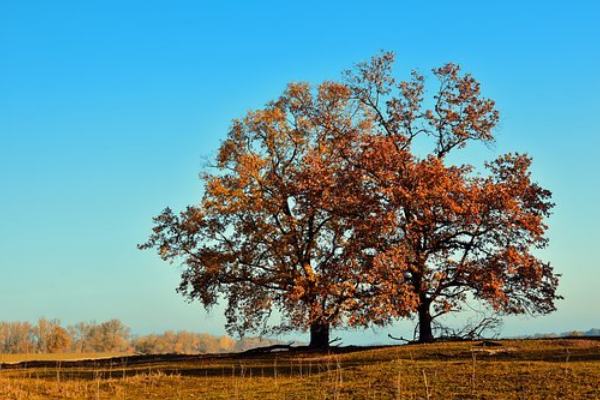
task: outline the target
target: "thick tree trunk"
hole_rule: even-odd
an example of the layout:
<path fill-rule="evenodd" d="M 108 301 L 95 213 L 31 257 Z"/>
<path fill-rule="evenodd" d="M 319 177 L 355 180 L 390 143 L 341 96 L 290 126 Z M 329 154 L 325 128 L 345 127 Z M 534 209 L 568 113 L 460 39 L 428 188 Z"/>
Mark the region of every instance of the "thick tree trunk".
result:
<path fill-rule="evenodd" d="M 329 332 L 330 334 L 329 324 L 325 323 L 316 322 L 310 325 L 310 339 L 309 348 L 328 348 L 329 346 L 330 339 Z"/>
<path fill-rule="evenodd" d="M 430 313 L 430 309 L 431 301 L 425 298 L 421 298 L 421 304 L 417 307 L 419 322 L 419 333 L 418 342 L 423 343 L 429 343 L 434 341 L 434 338 L 432 330 L 432 318 Z"/>

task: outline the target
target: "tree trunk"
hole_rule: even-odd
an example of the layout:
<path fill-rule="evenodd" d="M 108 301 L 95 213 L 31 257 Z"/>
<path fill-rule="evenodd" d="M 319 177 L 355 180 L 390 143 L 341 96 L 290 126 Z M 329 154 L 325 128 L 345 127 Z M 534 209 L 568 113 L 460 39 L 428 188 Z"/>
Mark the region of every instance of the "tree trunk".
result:
<path fill-rule="evenodd" d="M 330 340 L 329 338 L 330 328 L 328 323 L 315 322 L 310 325 L 310 339 L 309 348 L 328 348 Z"/>
<path fill-rule="evenodd" d="M 417 307 L 419 322 L 419 333 L 418 342 L 423 343 L 429 343 L 434 341 L 434 338 L 432 330 L 432 318 L 430 312 L 430 307 L 431 301 L 426 298 L 421 298 L 421 304 Z"/>

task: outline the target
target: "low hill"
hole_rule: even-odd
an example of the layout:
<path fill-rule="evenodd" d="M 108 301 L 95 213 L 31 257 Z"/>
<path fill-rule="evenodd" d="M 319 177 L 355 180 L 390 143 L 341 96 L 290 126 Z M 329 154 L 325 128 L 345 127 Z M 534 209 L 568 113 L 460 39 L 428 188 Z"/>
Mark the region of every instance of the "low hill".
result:
<path fill-rule="evenodd" d="M 291 351 L 274 353 L 136 356 L 81 362 L 43 362 L 0 366 L 0 398 L 144 398 L 220 398 L 224 399 L 339 398 L 598 398 L 600 394 L 600 340 L 572 339 L 499 341 L 493 343 L 471 342 L 448 342 L 425 345 L 410 345 L 364 349 L 358 348 L 335 348 L 328 351 Z"/>

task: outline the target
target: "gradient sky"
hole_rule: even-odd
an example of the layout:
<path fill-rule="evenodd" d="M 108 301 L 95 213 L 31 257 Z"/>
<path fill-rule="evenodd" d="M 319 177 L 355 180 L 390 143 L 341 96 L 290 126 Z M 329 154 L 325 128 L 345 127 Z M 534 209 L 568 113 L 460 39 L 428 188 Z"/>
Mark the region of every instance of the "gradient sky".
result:
<path fill-rule="evenodd" d="M 600 264 L 597 257 L 600 221 L 598 209 L 600 160 L 600 54 L 599 3 L 594 1 L 393 1 L 211 2 L 189 1 L 50 1 L 0 0 L 0 305 L 0 320 L 35 320 L 40 317 L 59 318 L 66 324 L 82 320 L 120 319 L 137 333 L 184 329 L 221 335 L 225 321 L 219 308 L 208 314 L 197 304 L 188 304 L 174 291 L 179 279 L 178 269 L 160 260 L 153 252 L 135 249 L 150 234 L 151 218 L 168 205 L 175 209 L 199 201 L 202 191 L 198 177 L 204 157 L 214 155 L 232 120 L 278 96 L 289 81 L 339 79 L 340 72 L 384 49 L 397 52 L 397 76 L 406 77 L 412 68 L 425 72 L 448 61 L 459 63 L 481 81 L 484 94 L 496 101 L 502 116 L 495 149 L 477 149 L 475 159 L 491 159 L 506 151 L 526 151 L 534 157 L 534 179 L 554 193 L 555 213 L 549 221 L 551 243 L 541 254 L 562 276 L 560 292 L 565 297 L 554 314 L 540 318 L 506 318 L 503 335 L 514 335 L 600 328 Z M 350 342 L 382 341 L 387 333 L 401 334 L 410 330 L 410 322 L 402 322 L 390 328 L 345 335 Z"/>

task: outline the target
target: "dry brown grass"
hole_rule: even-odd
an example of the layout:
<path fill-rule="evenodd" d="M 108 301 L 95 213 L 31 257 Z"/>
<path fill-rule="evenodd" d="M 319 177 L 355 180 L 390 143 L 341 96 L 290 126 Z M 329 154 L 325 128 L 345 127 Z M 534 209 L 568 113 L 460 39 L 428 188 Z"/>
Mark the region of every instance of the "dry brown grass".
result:
<path fill-rule="evenodd" d="M 516 351 L 492 354 L 473 352 L 474 344 L 468 342 L 402 346 L 350 352 L 320 353 L 311 352 L 283 353 L 249 356 L 231 355 L 191 357 L 136 357 L 81 363 L 64 362 L 51 364 L 3 366 L 0 372 L 0 399 L 137 399 L 301 399 L 388 398 L 410 399 L 471 398 L 513 399 L 524 398 L 600 398 L 600 347 L 598 341 L 569 339 L 568 343 L 558 340 L 518 341 L 503 341 L 503 345 Z"/>
<path fill-rule="evenodd" d="M 70 361 L 92 359 L 98 359 L 119 357 L 131 355 L 128 353 L 116 353 L 106 352 L 104 353 L 64 353 L 42 354 L 35 353 L 19 354 L 0 354 L 0 364 L 7 363 L 16 363 L 34 361 Z"/>

